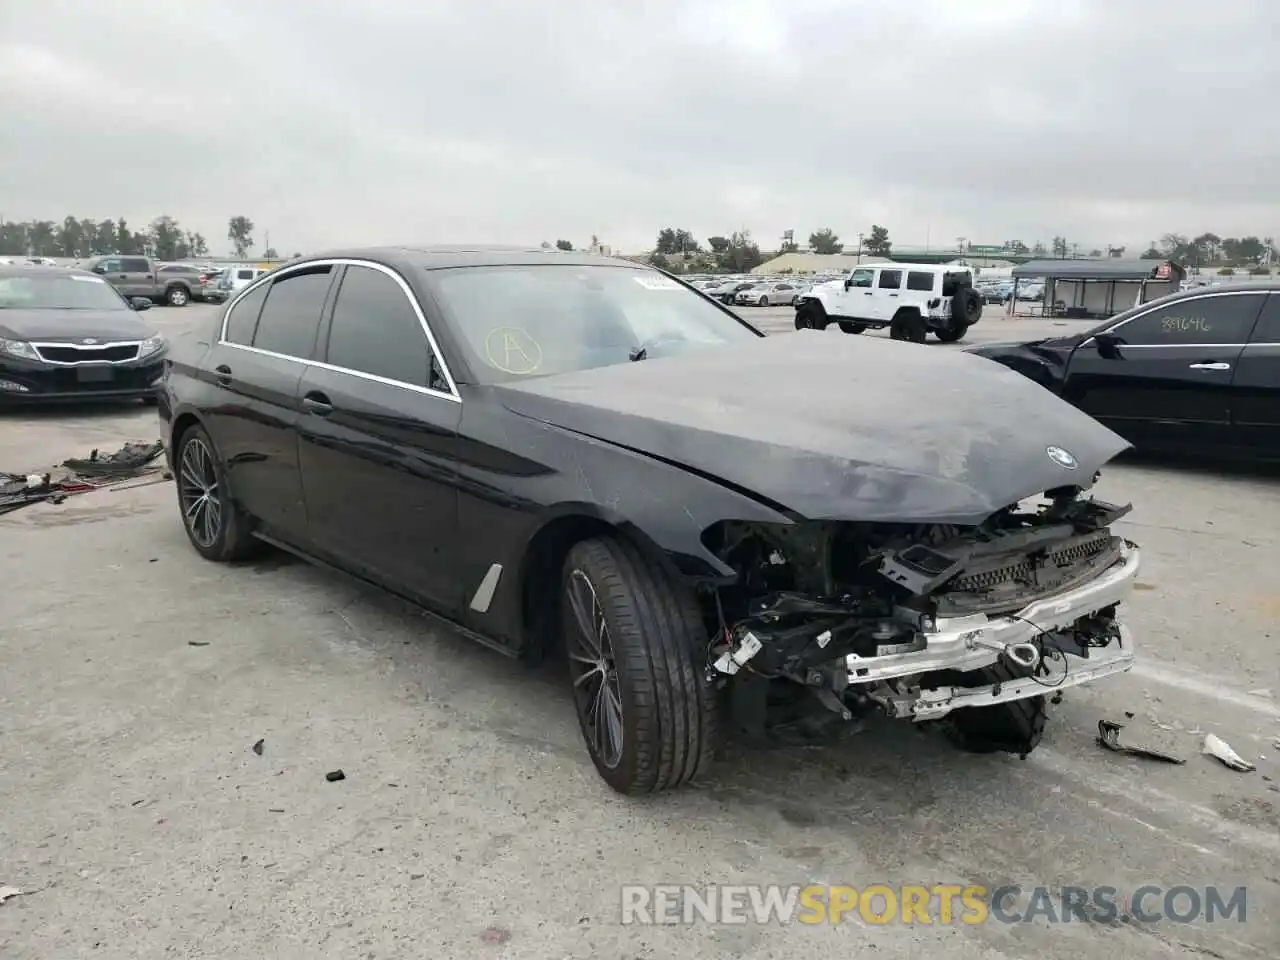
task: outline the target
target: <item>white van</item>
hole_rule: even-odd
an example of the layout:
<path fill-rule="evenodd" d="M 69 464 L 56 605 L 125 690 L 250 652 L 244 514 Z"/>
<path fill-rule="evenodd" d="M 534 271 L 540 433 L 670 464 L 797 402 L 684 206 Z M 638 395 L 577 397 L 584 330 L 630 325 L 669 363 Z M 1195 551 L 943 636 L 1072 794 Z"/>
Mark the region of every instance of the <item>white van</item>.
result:
<path fill-rule="evenodd" d="M 267 272 L 263 267 L 234 265 L 225 269 L 223 274 L 219 281 L 219 287 L 233 294 L 239 291 Z"/>

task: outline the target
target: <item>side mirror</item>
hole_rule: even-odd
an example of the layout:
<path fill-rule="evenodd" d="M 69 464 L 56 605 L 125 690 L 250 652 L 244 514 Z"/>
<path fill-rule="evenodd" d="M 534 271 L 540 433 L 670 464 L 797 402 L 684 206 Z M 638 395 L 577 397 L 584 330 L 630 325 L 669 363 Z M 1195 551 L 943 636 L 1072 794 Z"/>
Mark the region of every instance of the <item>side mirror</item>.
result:
<path fill-rule="evenodd" d="M 853 282 L 851 278 L 846 278 L 844 282 L 844 288 L 846 291 L 852 288 Z"/>
<path fill-rule="evenodd" d="M 136 311 L 143 311 L 151 309 L 153 304 L 150 299 L 143 297 L 133 297 L 130 301 L 131 308 Z"/>
<path fill-rule="evenodd" d="M 1121 342 L 1117 337 L 1109 333 L 1101 333 L 1094 336 L 1094 341 L 1101 356 L 1106 359 L 1118 359 L 1120 355 L 1119 349 Z"/>

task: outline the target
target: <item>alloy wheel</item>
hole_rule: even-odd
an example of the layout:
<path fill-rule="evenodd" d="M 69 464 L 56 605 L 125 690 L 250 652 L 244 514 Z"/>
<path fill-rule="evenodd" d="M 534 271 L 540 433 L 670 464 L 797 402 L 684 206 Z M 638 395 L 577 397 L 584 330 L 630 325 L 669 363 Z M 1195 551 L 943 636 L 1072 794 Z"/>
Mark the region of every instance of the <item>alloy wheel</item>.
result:
<path fill-rule="evenodd" d="M 573 620 L 569 633 L 567 648 L 574 694 L 583 720 L 584 730 L 594 752 L 606 767 L 615 768 L 621 760 L 623 748 L 623 724 L 621 692 L 608 625 L 594 586 L 583 571 L 575 569 L 570 575 L 566 593 Z"/>
<path fill-rule="evenodd" d="M 179 464 L 178 491 L 184 521 L 191 536 L 202 547 L 211 548 L 222 531 L 223 509 L 213 454 L 201 438 L 193 437 L 183 445 Z"/>

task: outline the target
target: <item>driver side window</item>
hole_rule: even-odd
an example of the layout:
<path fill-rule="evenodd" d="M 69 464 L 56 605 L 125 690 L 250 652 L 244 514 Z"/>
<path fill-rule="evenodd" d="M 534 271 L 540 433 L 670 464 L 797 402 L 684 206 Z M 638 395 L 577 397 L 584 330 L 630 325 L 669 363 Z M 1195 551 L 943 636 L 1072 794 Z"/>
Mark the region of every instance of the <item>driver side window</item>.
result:
<path fill-rule="evenodd" d="M 849 282 L 849 287 L 871 288 L 875 271 L 868 269 L 860 269 L 855 271 L 850 275 Z"/>
<path fill-rule="evenodd" d="M 1265 299 L 1264 292 L 1187 298 L 1154 310 L 1116 328 L 1113 333 L 1124 344 L 1142 346 L 1169 346 L 1199 344 L 1229 345 L 1245 343 Z"/>

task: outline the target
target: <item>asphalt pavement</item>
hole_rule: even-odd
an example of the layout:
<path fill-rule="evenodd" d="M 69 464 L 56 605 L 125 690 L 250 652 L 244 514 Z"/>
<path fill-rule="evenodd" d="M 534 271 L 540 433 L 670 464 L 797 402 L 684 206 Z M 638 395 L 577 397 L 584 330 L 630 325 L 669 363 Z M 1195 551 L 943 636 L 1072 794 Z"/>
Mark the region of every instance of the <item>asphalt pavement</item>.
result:
<path fill-rule="evenodd" d="M 555 667 L 527 668 L 428 623 L 415 610 L 328 572 L 277 556 L 237 567 L 205 563 L 185 543 L 170 484 L 93 494 L 0 516 L 0 955 L 10 958 L 218 957 L 822 958 L 831 957 L 1054 958 L 1275 957 L 1280 932 L 1280 581 L 1280 479 L 1267 473 L 1125 460 L 1106 469 L 1099 494 L 1136 505 L 1121 529 L 1145 551 L 1138 590 L 1126 605 L 1141 661 L 1131 674 L 1069 691 L 1052 710 L 1045 743 L 1026 759 L 957 753 L 940 734 L 879 721 L 840 746 L 792 751 L 730 749 L 700 786 L 643 801 L 614 796 L 597 777 L 581 744 L 566 684 Z M 854 912 L 838 925 L 622 925 L 620 885 L 660 883 L 1045 886 L 1054 901 L 1069 887 L 1115 887 L 1121 900 L 1142 886 L 1247 889 L 1247 915 L 1217 922 L 998 922 L 877 925 Z M 0 469 L 25 471 L 157 433 L 154 411 L 143 407 L 0 415 Z M 1186 762 L 1178 766 L 1106 751 L 1095 742 L 1099 719 L 1126 721 L 1130 732 L 1163 738 Z M 999 319 L 990 308 L 967 342 L 1050 335 L 1068 322 Z M 1199 753 L 1205 733 L 1214 732 L 1259 768 L 1240 774 Z M 171 336 L 212 320 L 209 307 L 148 313 Z M 770 334 L 791 329 L 789 310 L 746 311 Z"/>

